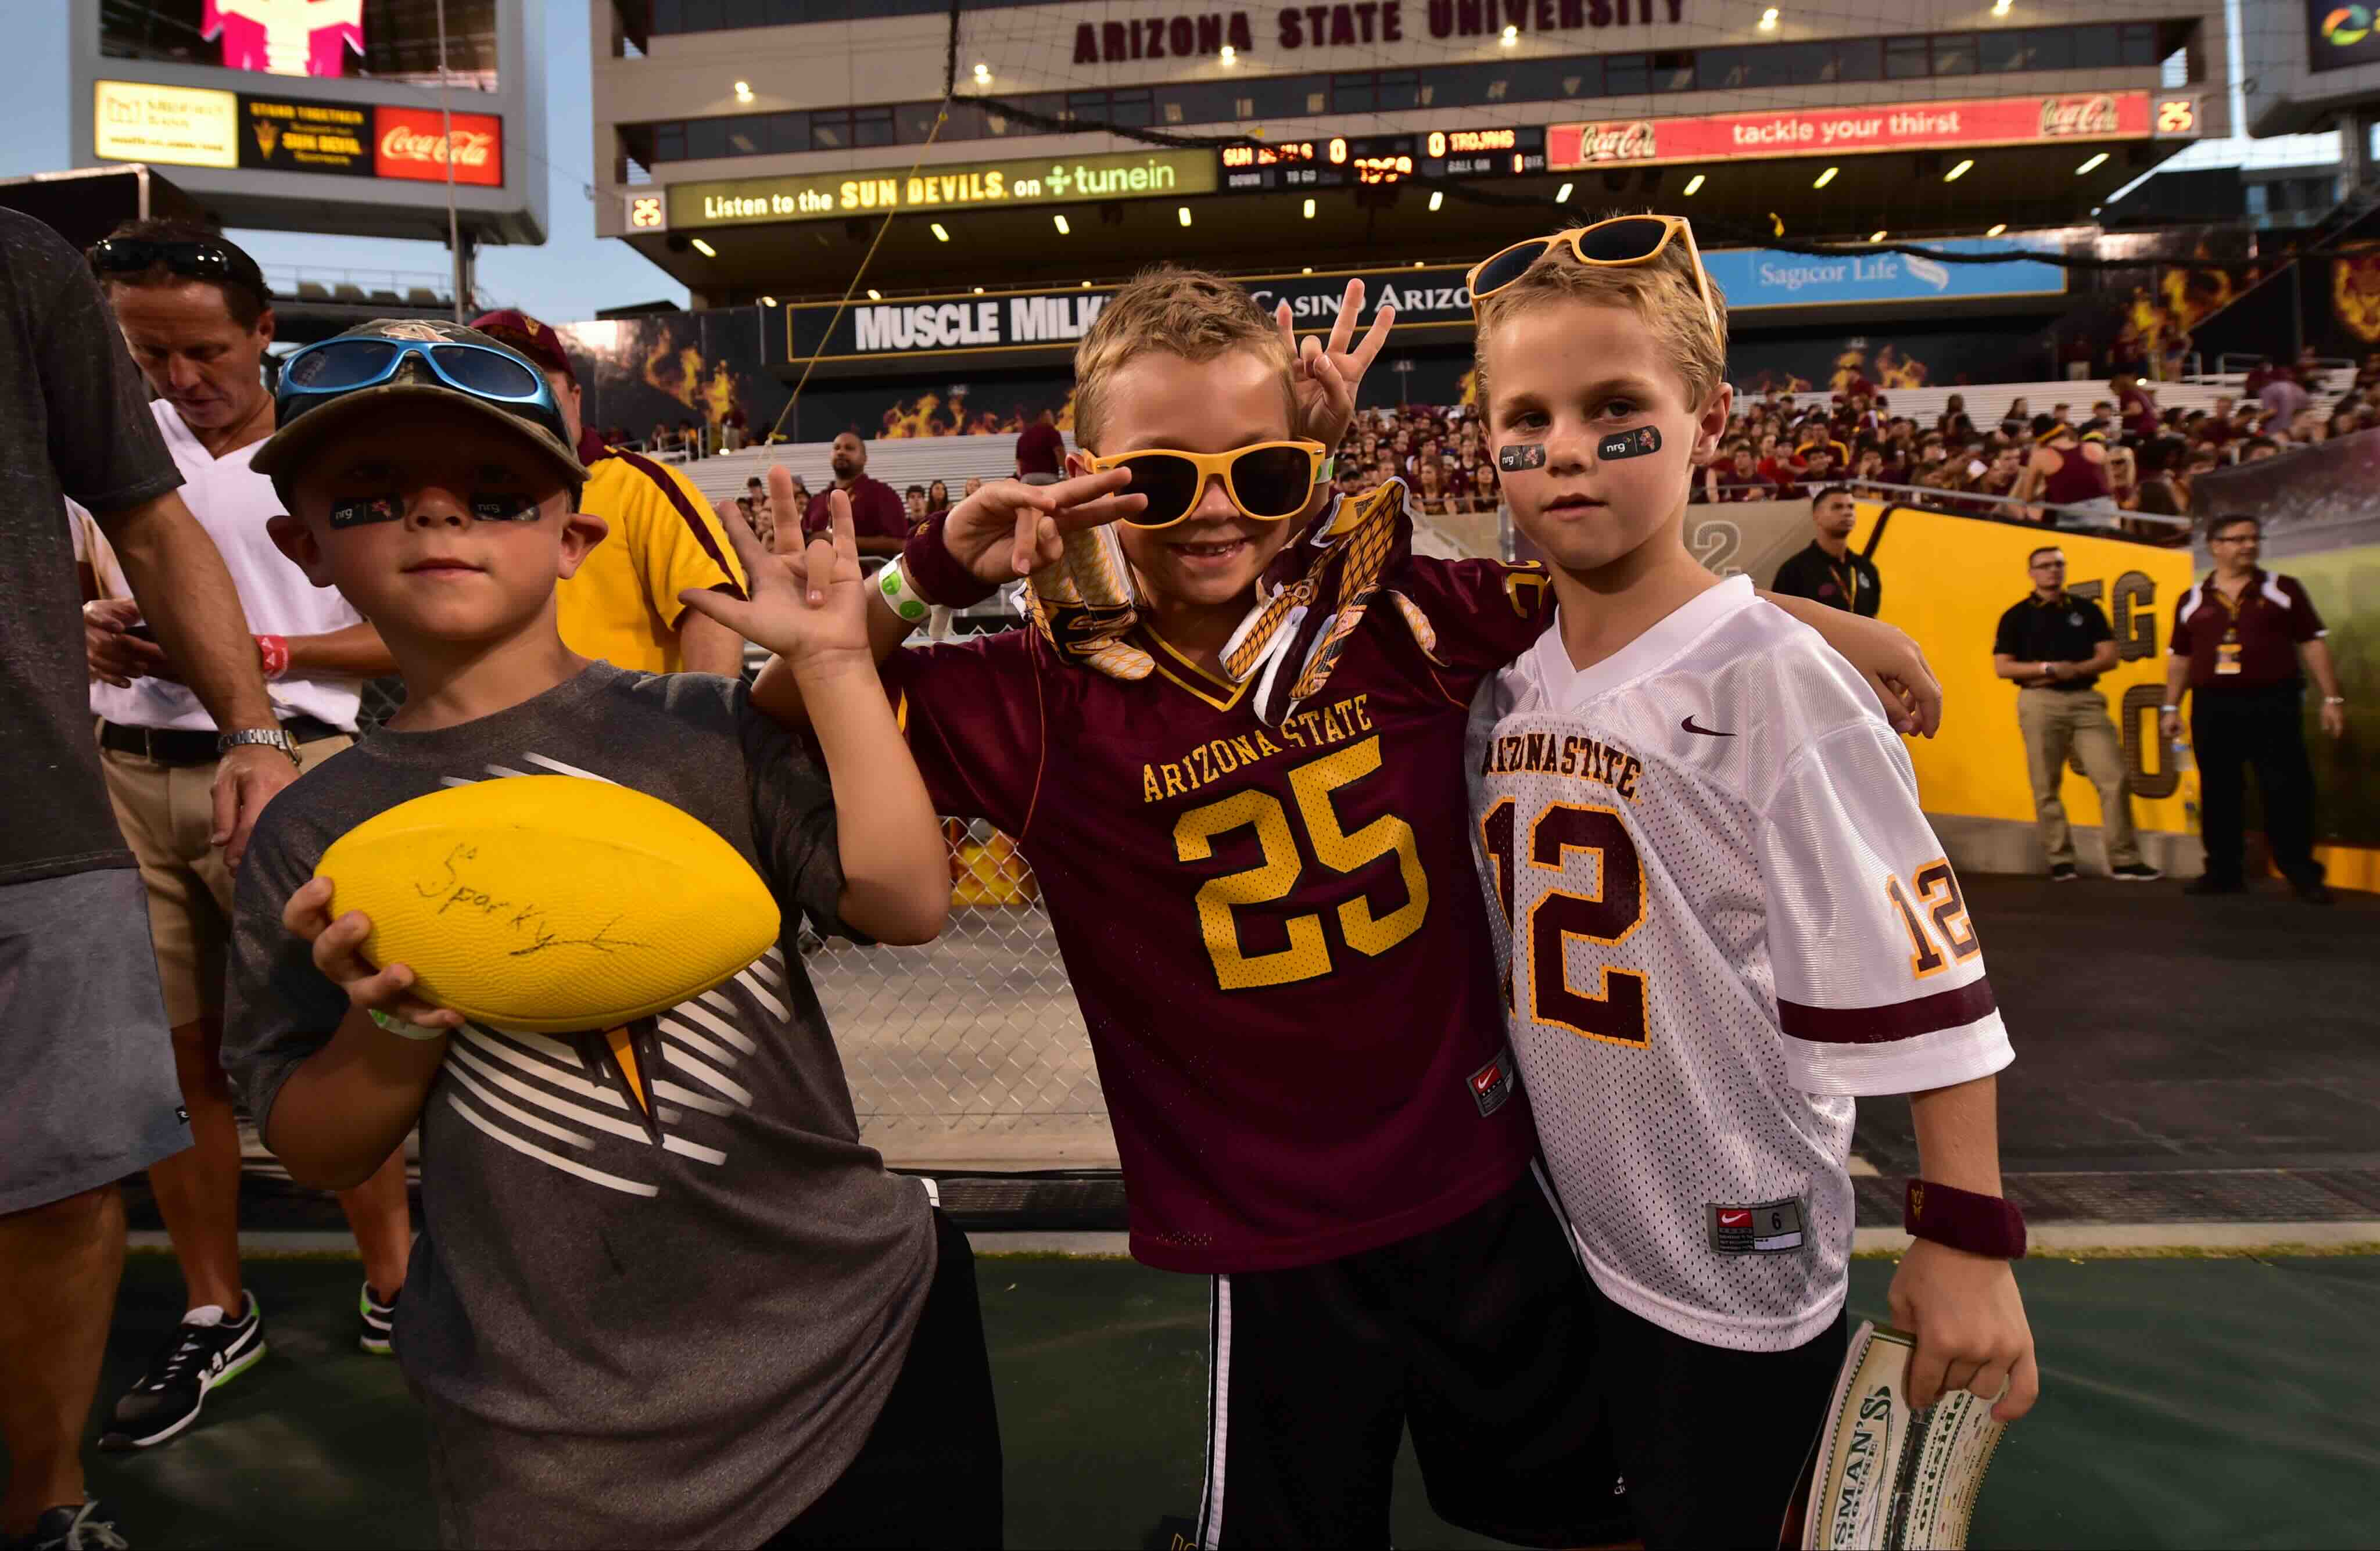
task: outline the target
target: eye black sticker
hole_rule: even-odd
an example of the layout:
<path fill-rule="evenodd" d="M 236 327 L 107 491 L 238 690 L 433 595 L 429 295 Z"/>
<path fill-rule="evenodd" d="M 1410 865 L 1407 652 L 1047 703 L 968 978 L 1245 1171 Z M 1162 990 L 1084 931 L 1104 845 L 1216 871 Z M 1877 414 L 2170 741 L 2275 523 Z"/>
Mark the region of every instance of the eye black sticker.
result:
<path fill-rule="evenodd" d="M 1502 472 L 1520 472 L 1542 467 L 1547 462 L 1546 449 L 1542 443 L 1508 444 L 1499 449 L 1497 464 Z"/>
<path fill-rule="evenodd" d="M 342 528 L 369 524 L 402 520 L 404 502 L 396 495 L 342 497 L 330 505 L 328 519 L 332 528 Z"/>
<path fill-rule="evenodd" d="M 540 515 L 539 499 L 533 495 L 516 493 L 504 495 L 475 497 L 471 503 L 474 518 L 483 521 L 519 522 L 535 522 Z"/>
<path fill-rule="evenodd" d="M 1606 437 L 1598 445 L 1597 455 L 1602 461 L 1646 455 L 1658 452 L 1663 444 L 1658 428 L 1648 425 Z"/>

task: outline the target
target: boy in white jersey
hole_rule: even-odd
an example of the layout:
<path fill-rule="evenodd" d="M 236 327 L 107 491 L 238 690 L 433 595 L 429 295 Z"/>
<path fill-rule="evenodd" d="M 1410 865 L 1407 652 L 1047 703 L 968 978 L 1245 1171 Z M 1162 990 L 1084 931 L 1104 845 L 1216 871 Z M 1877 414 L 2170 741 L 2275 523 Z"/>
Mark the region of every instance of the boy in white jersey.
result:
<path fill-rule="evenodd" d="M 1909 1382 L 1913 1403 L 1964 1387 L 2021 1416 L 2037 1391 L 2032 1339 L 2008 1260 L 2022 1254 L 2022 1220 L 2000 1196 L 1993 1074 L 2012 1059 L 1955 877 L 1920 809 L 1911 763 L 1858 675 L 1811 630 L 1697 563 L 1681 531 L 1693 472 L 1713 456 L 1729 420 L 1724 320 L 1682 219 L 1634 215 L 1507 250 L 1473 272 L 1480 397 L 1514 519 L 1548 557 L 1560 612 L 1536 647 L 1479 691 L 1469 744 L 1477 842 L 1510 980 L 1510 1026 L 1555 1185 L 1599 1298 L 1600 1371 L 1631 1500 L 1649 1545 L 1773 1544 L 1841 1361 L 1853 1199 L 1846 1165 L 1856 1096 L 1909 1093 L 1922 1161 L 1908 1195 L 1913 1244 L 1891 1288 L 1893 1318 L 1919 1338 Z"/>

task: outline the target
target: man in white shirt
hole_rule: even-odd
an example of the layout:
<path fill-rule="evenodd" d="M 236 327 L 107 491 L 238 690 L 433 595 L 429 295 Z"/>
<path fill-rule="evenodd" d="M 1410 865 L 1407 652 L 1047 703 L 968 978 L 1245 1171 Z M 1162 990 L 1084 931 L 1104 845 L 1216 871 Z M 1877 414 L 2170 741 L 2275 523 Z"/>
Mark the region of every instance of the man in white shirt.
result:
<path fill-rule="evenodd" d="M 265 1351 L 260 1315 L 240 1280 L 237 1212 L 241 1145 L 220 1056 L 232 875 L 212 829 L 209 794 L 218 760 L 217 728 L 143 626 L 114 553 L 86 512 L 69 506 L 86 578 L 86 636 L 103 770 L 113 807 L 143 876 L 177 1072 L 195 1145 L 149 1168 L 150 1181 L 187 1282 L 188 1314 L 141 1381 L 118 1402 L 102 1447 L 141 1448 L 166 1441 L 194 1422 L 208 1390 L 247 1370 Z M 275 330 L 269 292 L 252 259 L 217 234 L 189 222 L 131 223 L 91 249 L 91 261 L 134 357 L 158 396 L 150 408 L 186 482 L 182 495 L 222 554 L 241 599 L 277 717 L 304 770 L 352 744 L 362 681 L 395 671 L 381 639 L 334 589 L 315 588 L 278 550 L 268 528 L 284 512 L 270 482 L 249 465 L 276 423 L 260 364 Z M 367 1351 L 386 1352 L 390 1317 L 411 1243 L 402 1157 L 341 1198 L 366 1261 L 359 1341 Z"/>

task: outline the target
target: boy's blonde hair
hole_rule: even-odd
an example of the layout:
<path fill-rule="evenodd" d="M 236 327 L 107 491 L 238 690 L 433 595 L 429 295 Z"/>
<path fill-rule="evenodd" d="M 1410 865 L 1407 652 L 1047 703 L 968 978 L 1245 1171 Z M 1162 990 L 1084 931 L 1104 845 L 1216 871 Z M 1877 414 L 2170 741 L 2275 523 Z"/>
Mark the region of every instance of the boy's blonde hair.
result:
<path fill-rule="evenodd" d="M 1296 410 L 1294 358 L 1274 321 L 1243 287 L 1212 273 L 1163 264 L 1143 270 L 1111 299 L 1084 335 L 1075 354 L 1075 437 L 1078 447 L 1099 451 L 1110 377 L 1127 363 L 1146 354 L 1167 353 L 1201 364 L 1235 349 L 1252 350 L 1277 369 L 1293 436 L 1303 435 Z"/>
<path fill-rule="evenodd" d="M 1709 287 L 1717 321 L 1716 334 L 1705 311 L 1694 273 L 1694 264 L 1682 233 L 1674 236 L 1653 262 L 1626 266 L 1586 265 L 1579 261 L 1567 242 L 1556 242 L 1515 282 L 1479 306 L 1475 341 L 1475 393 L 1483 412 L 1490 402 L 1488 341 L 1497 326 L 1529 311 L 1562 301 L 1626 308 L 1652 331 L 1664 353 L 1673 360 L 1687 390 L 1690 407 L 1699 410 L 1721 383 L 1725 372 L 1728 324 L 1725 298 L 1715 281 Z"/>

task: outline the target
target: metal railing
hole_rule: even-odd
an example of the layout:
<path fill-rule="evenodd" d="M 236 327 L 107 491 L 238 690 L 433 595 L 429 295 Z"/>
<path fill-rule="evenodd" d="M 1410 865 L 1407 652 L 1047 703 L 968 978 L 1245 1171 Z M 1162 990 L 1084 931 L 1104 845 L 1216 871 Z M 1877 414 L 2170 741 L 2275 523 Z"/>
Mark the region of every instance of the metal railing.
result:
<path fill-rule="evenodd" d="M 1983 504 L 1994 508 L 1996 519 L 2043 526 L 2035 514 L 2056 514 L 2062 522 L 2051 526 L 2120 533 L 2123 522 L 2138 522 L 2186 531 L 2193 525 L 2189 517 L 2130 511 L 2115 504 L 2113 497 L 2105 498 L 2107 504 L 2027 502 L 1979 492 L 1897 484 L 1855 478 L 1828 481 L 1836 486 L 1863 492 L 1885 492 L 1895 503 L 1935 508 Z"/>

